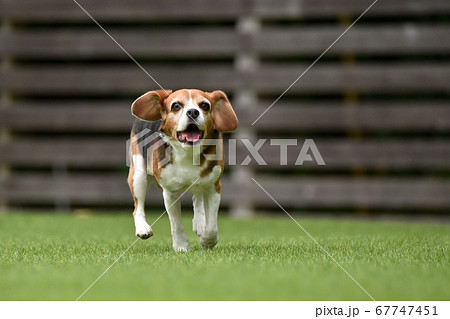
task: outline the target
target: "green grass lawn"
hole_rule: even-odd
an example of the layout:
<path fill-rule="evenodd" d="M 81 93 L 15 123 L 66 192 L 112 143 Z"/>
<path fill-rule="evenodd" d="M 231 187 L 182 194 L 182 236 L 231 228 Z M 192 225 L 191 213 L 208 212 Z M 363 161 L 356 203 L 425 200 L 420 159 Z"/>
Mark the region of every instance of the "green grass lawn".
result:
<path fill-rule="evenodd" d="M 286 216 L 248 220 L 234 220 L 224 216 L 219 219 L 219 243 L 214 250 L 203 250 L 191 228 L 191 215 L 187 214 L 184 222 L 191 245 L 191 253 L 174 253 L 171 248 L 170 226 L 166 215 L 153 226 L 155 235 L 147 240 L 139 240 L 80 300 L 369 300 L 368 296 L 291 220 Z M 34 214 L 0 214 L 0 300 L 74 300 L 136 239 L 131 215 L 98 215 L 79 217 L 74 215 Z M 449 225 L 338 220 L 297 219 L 324 248 L 377 300 L 450 300 Z M 151 214 L 149 221 L 156 219 L 157 212 Z"/>

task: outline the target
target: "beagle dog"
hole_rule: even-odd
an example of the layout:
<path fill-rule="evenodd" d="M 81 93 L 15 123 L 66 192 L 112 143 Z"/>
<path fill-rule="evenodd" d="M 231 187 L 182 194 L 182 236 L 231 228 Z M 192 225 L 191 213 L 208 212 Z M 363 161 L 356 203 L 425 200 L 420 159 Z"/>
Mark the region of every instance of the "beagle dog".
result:
<path fill-rule="evenodd" d="M 204 248 L 212 248 L 218 243 L 217 215 L 220 203 L 221 179 L 224 167 L 222 132 L 229 132 L 237 129 L 238 121 L 236 115 L 225 93 L 219 90 L 209 93 L 194 89 L 183 89 L 173 92 L 169 90 L 159 90 L 147 92 L 134 101 L 131 108 L 133 116 L 137 117 L 133 125 L 129 152 L 130 156 L 130 165 L 128 182 L 134 201 L 134 209 L 133 213 L 137 236 L 145 240 L 152 236 L 153 232 L 145 217 L 145 200 L 148 187 L 152 182 L 162 188 L 165 207 L 170 220 L 174 251 L 189 251 L 188 240 L 181 221 L 181 206 L 179 198 L 186 191 L 192 194 L 194 211 L 193 230 L 200 238 L 200 242 Z M 215 154 L 221 154 L 220 158 L 210 159 Z M 214 140 L 214 144 L 206 142 Z M 197 155 L 199 160 L 195 161 Z"/>

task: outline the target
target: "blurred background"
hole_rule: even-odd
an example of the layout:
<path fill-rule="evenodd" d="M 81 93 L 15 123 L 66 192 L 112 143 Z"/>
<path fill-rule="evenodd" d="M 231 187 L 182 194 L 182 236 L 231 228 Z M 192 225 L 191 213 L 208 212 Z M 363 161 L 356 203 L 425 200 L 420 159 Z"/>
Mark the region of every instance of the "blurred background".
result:
<path fill-rule="evenodd" d="M 259 151 L 268 165 L 228 166 L 223 179 L 222 211 L 238 217 L 285 213 L 251 180 L 252 176 L 290 212 L 322 216 L 335 215 L 448 218 L 450 205 L 450 0 L 380 0 L 336 45 L 257 122 L 251 125 L 261 114 L 373 1 L 369 0 L 167 0 L 137 1 L 78 0 L 80 4 L 166 89 L 197 88 L 208 91 L 221 89 L 229 95 L 240 121 L 239 129 L 226 137 L 250 139 L 254 144 L 258 138 L 298 138 L 299 146 L 289 146 L 287 165 L 280 165 L 279 148 L 266 142 Z M 126 181 L 127 174 L 125 145 L 131 126 L 130 104 L 140 94 L 159 87 L 71 0 L 0 0 L 0 53 L 1 59 L 0 82 L 0 211 L 35 210 L 62 212 L 99 211 L 132 211 L 132 201 Z M 314 161 L 298 167 L 294 164 L 305 138 L 313 138 L 327 166 L 318 166 Z M 150 208 L 163 210 L 161 192 L 152 187 L 147 203 Z M 249 154 L 238 140 L 238 165 Z"/>

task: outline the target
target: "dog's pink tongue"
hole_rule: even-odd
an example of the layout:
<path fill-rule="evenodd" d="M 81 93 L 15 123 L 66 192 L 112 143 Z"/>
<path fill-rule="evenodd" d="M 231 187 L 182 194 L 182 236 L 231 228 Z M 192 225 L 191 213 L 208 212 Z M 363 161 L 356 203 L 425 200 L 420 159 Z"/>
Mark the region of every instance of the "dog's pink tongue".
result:
<path fill-rule="evenodd" d="M 181 138 L 190 142 L 195 142 L 199 140 L 201 136 L 201 132 L 197 130 L 191 130 L 187 131 L 181 132 Z"/>

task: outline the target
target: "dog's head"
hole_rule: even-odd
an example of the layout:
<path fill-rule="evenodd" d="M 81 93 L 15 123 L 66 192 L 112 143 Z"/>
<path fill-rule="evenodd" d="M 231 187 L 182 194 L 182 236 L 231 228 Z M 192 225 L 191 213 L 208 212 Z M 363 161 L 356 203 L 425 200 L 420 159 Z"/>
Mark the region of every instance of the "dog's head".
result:
<path fill-rule="evenodd" d="M 161 130 L 172 140 L 177 141 L 184 146 L 190 146 L 199 143 L 204 139 L 213 138 L 215 131 L 228 132 L 235 130 L 238 124 L 236 115 L 225 93 L 221 91 L 216 91 L 209 93 L 194 89 L 184 89 L 173 92 L 170 90 L 159 90 L 147 92 L 134 101 L 132 105 L 132 114 L 143 120 L 150 121 L 162 120 Z"/>

